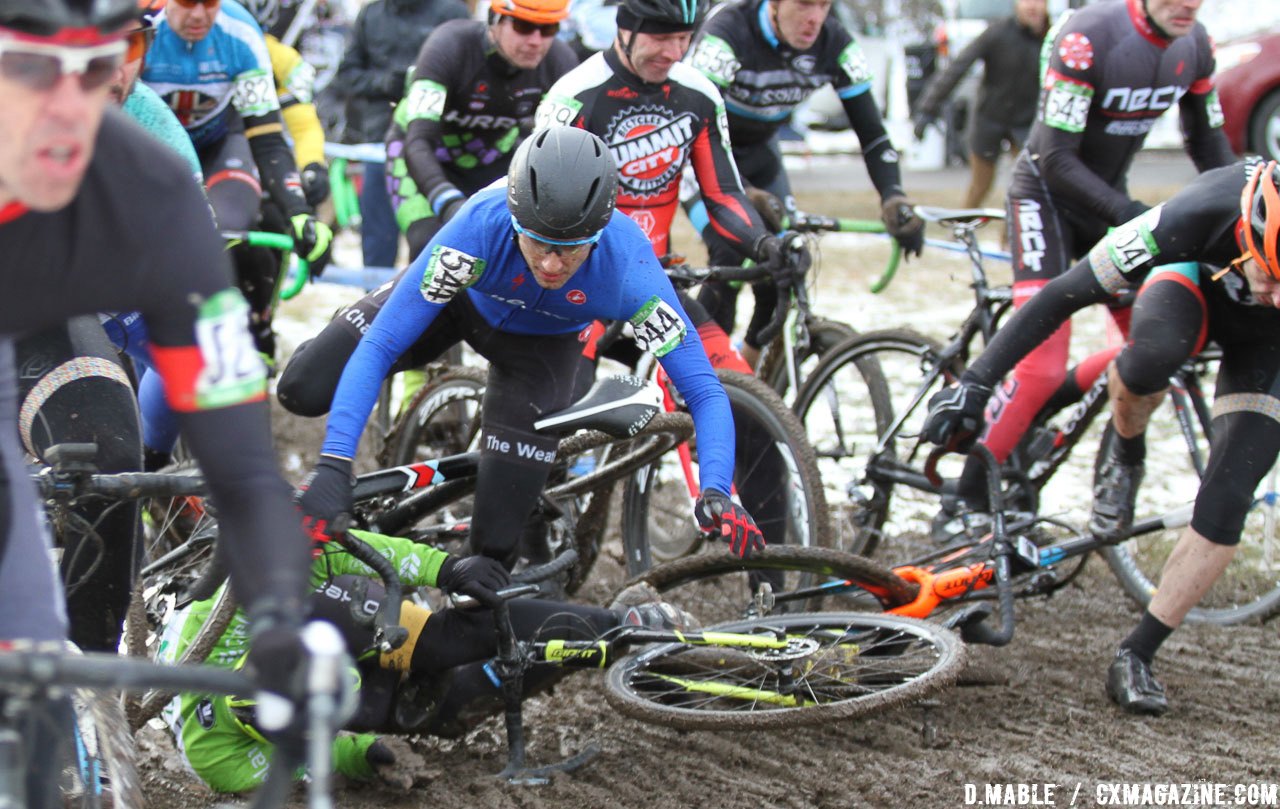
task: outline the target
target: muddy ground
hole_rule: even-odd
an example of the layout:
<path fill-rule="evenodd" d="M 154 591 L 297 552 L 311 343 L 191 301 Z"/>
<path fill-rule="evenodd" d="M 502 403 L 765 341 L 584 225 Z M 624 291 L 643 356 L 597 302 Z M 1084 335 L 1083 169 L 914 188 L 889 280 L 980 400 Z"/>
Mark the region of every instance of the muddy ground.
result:
<path fill-rule="evenodd" d="M 1054 805 L 1096 806 L 1097 784 L 1217 781 L 1231 785 L 1280 782 L 1280 746 L 1275 737 L 1280 705 L 1280 645 L 1276 624 L 1227 628 L 1186 626 L 1164 646 L 1155 669 L 1168 689 L 1173 711 L 1159 719 L 1128 717 L 1109 703 L 1103 691 L 1103 675 L 1116 644 L 1140 615 L 1100 560 L 1093 560 L 1078 581 L 1048 600 L 1020 601 L 1016 637 L 1005 649 L 976 649 L 967 680 L 978 682 L 953 689 L 926 705 L 908 707 L 880 717 L 821 728 L 768 734 L 685 732 L 650 726 L 615 715 L 604 702 L 602 677 L 588 672 L 562 683 L 552 695 L 532 701 L 527 711 L 531 763 L 548 763 L 598 743 L 601 753 L 589 767 L 540 787 L 510 787 L 494 777 L 506 761 L 502 726 L 496 719 L 459 743 L 415 738 L 412 746 L 423 758 L 410 791 L 383 785 L 344 786 L 336 793 L 339 807 L 402 809 L 421 806 L 510 807 L 749 807 L 962 806 L 974 784 L 981 800 L 985 784 L 1045 784 L 1034 795 Z M 152 806 L 201 807 L 216 803 L 178 764 L 161 731 L 144 730 Z M 319 425 L 280 416 L 276 426 L 283 457 L 316 451 Z M 833 213 L 871 215 L 874 203 L 868 195 L 807 194 L 801 205 Z M 616 542 L 583 594 L 589 599 L 604 599 L 622 575 Z M 899 281 L 898 306 L 918 305 L 920 290 L 935 288 L 928 259 Z M 958 190 L 916 195 L 934 204 L 955 204 Z M 1134 193 L 1152 201 L 1170 189 L 1148 188 Z M 879 311 L 856 313 L 884 323 L 894 316 Z M 829 282 L 841 283 L 839 270 L 827 270 Z"/>

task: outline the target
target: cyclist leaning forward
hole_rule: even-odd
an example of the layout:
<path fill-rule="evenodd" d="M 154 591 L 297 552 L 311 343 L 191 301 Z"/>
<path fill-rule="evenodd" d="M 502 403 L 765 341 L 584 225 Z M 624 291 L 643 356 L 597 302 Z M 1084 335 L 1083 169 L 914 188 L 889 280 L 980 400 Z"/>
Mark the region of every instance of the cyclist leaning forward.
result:
<path fill-rule="evenodd" d="M 778 131 L 800 103 L 825 84 L 832 85 L 860 142 L 864 165 L 881 199 L 883 222 L 907 255 L 920 255 L 924 239 L 923 224 L 914 214 L 903 190 L 897 154 L 871 92 L 873 78 L 860 45 L 831 13 L 832 0 L 739 0 L 714 7 L 699 30 L 688 61 L 723 92 L 735 162 L 746 184 L 765 190 L 780 199 L 789 217 L 798 211 L 779 148 Z M 760 355 L 759 331 L 771 320 L 776 303 L 776 288 L 771 282 L 754 285 L 756 304 L 752 320 L 744 336 L 744 357 L 754 365 Z M 727 332 L 734 330 L 737 287 L 724 281 L 703 284 L 698 300 Z M 712 266 L 736 263 L 735 251 L 711 228 L 697 200 L 690 200 L 689 215 L 707 243 Z"/>
<path fill-rule="evenodd" d="M 533 112 L 546 89 L 577 62 L 567 46 L 554 38 L 554 30 L 567 11 L 567 0 L 493 0 L 487 24 L 474 20 L 450 20 L 440 25 L 426 39 L 419 52 L 407 94 L 396 108 L 387 137 L 386 179 L 400 228 L 407 234 L 411 257 L 416 258 L 434 235 L 456 214 L 467 198 L 506 175 L 513 152 L 531 127 Z M 390 296 L 399 275 L 353 304 L 340 309 L 320 334 L 298 347 L 278 380 L 277 391 L 281 403 L 294 414 L 316 417 L 328 412 L 341 372 L 361 337 Z"/>
<path fill-rule="evenodd" d="M 1161 714 L 1169 707 L 1163 689 L 1149 671 L 1155 652 L 1221 574 L 1234 556 L 1255 489 L 1275 462 L 1280 445 L 1278 378 L 1280 374 L 1280 211 L 1280 166 L 1254 161 L 1207 171 L 1163 204 L 1116 228 L 1066 273 L 1050 283 L 1017 312 L 961 377 L 960 384 L 935 395 L 925 427 L 925 436 L 939 444 L 958 443 L 982 426 L 983 408 L 997 382 L 1076 311 L 1092 303 L 1109 301 L 1142 284 L 1133 312 L 1130 336 L 1113 366 L 1121 388 L 1112 387 L 1113 423 L 1120 433 L 1141 436 L 1175 369 L 1212 339 L 1222 348 L 1213 412 L 1210 455 L 1196 498 L 1192 518 L 1166 563 L 1159 586 L 1136 628 L 1122 643 L 1107 675 L 1107 693 L 1130 713 Z M 1126 501 L 1119 531 L 1122 539 L 1133 519 L 1133 498 Z M 1229 268 L 1215 276 L 1198 263 Z"/>
<path fill-rule="evenodd" d="M 5 333 L 0 340 L 0 470 L 0 638 L 60 641 L 66 637 L 65 614 L 36 499 L 18 441 L 11 337 L 101 309 L 140 310 L 148 323 L 167 393 L 220 508 L 227 564 L 250 617 L 250 668 L 265 687 L 284 692 L 304 655 L 298 635 L 306 577 L 306 544 L 271 450 L 265 394 L 265 371 L 252 348 L 243 300 L 232 285 L 226 257 L 190 168 L 109 106 L 109 86 L 125 52 L 122 28 L 139 13 L 135 0 L 84 2 L 1 0 L 0 9 L 0 97 L 0 239 L 3 245 L 5 295 L 0 301 Z M 27 793 L 28 806 L 61 805 L 45 764 L 56 761 L 41 738 L 54 731 L 47 720 L 24 733 L 33 780 L 52 782 L 51 795 L 37 782 Z"/>
<path fill-rule="evenodd" d="M 206 180 L 206 192 L 219 228 L 225 231 L 249 231 L 258 221 L 263 184 L 272 200 L 286 215 L 296 254 L 312 263 L 312 272 L 319 275 L 327 261 L 332 235 L 327 225 L 317 220 L 305 196 L 293 155 L 285 139 L 271 63 L 262 33 L 252 16 L 234 0 L 173 0 L 166 5 L 141 78 L 166 100 L 187 130 L 201 160 Z M 274 338 L 271 329 L 277 274 L 266 262 L 236 262 L 240 285 L 251 305 L 251 331 L 261 352 L 274 357 Z"/>
<path fill-rule="evenodd" d="M 319 461 L 299 502 L 314 532 L 322 532 L 352 506 L 352 459 L 383 379 L 397 367 L 418 367 L 464 339 L 490 363 L 482 411 L 482 439 L 470 540 L 473 550 L 512 566 L 518 558 L 517 542 L 550 474 L 559 437 L 533 432 L 536 419 L 579 398 L 593 377 L 583 367 L 577 334 L 594 319 L 631 321 L 640 347 L 655 353 L 689 406 L 698 436 L 704 487 L 695 509 L 700 523 L 728 538 L 741 555 L 765 544 L 752 518 L 728 497 L 733 466 L 732 416 L 727 398 L 667 278 L 635 223 L 614 210 L 618 171 L 600 139 L 581 130 L 559 127 L 534 134 L 515 152 L 505 191 L 497 187 L 474 195 L 413 262 L 357 346 L 338 383 Z"/>
<path fill-rule="evenodd" d="M 1222 130 L 1222 116 L 1212 79 L 1214 60 L 1208 33 L 1195 19 L 1201 0 L 1108 0 L 1062 17 L 1047 37 L 1039 108 L 1026 147 L 1016 161 L 1007 200 L 1015 306 L 1021 306 L 1104 237 L 1108 228 L 1125 223 L 1150 207 L 1128 195 L 1126 173 L 1157 117 L 1177 104 L 1187 151 L 1200 172 L 1235 161 Z M 1026 432 L 1030 420 L 1065 380 L 1071 325 L 1065 324 L 1025 357 L 991 401 L 983 443 L 1003 461 Z M 1089 528 L 1100 536 L 1116 536 L 1116 501 L 1137 484 L 1125 472 L 1142 461 L 1141 443 L 1116 441 L 1123 465 L 1104 458 L 1095 480 L 1094 509 Z M 983 480 L 980 464 L 968 462 L 958 486 L 959 504 L 945 500 L 941 519 L 961 505 L 983 510 Z M 1113 302 L 1112 315 L 1123 330 L 1127 330 L 1128 308 Z"/>

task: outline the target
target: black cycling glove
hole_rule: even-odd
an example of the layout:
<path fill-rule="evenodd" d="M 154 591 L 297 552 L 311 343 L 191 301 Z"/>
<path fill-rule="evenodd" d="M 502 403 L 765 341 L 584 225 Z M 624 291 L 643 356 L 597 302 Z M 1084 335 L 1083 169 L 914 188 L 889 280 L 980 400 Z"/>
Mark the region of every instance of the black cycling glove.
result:
<path fill-rule="evenodd" d="M 893 237 L 900 247 L 904 256 L 921 256 L 924 243 L 924 222 L 915 214 L 912 203 L 902 195 L 895 194 L 882 201 L 882 220 L 888 233 Z"/>
<path fill-rule="evenodd" d="M 975 442 L 984 424 L 984 410 L 993 390 L 981 384 L 961 382 L 940 391 L 932 396 L 929 402 L 929 410 L 921 433 L 930 442 L 954 451 L 967 451 Z"/>
<path fill-rule="evenodd" d="M 498 561 L 483 555 L 462 557 L 451 555 L 445 559 L 438 572 L 436 582 L 438 587 L 449 592 L 470 596 L 485 605 L 492 606 L 500 600 L 495 592 L 511 584 L 511 580 L 507 569 Z"/>

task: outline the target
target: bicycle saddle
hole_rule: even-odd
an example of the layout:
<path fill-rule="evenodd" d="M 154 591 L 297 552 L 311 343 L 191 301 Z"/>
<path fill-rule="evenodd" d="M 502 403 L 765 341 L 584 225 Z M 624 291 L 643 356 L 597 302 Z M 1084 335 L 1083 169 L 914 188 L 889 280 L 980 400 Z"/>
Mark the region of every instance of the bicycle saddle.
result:
<path fill-rule="evenodd" d="M 585 396 L 567 408 L 550 414 L 535 422 L 536 431 L 570 433 L 580 429 L 594 429 L 619 438 L 631 437 L 640 432 L 660 410 L 659 393 L 656 386 L 651 386 L 642 378 L 630 375 L 612 375 L 598 380 Z"/>
<path fill-rule="evenodd" d="M 1004 210 L 991 208 L 955 209 L 927 206 L 914 206 L 915 213 L 924 221 L 951 226 L 960 225 L 979 225 L 993 219 L 1004 220 L 1006 215 Z"/>

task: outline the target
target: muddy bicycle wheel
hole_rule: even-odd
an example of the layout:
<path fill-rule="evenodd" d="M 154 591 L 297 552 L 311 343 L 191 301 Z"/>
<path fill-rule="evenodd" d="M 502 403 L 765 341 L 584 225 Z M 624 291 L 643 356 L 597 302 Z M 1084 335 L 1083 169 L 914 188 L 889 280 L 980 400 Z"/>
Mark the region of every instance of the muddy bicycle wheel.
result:
<path fill-rule="evenodd" d="M 87 689 L 74 689 L 71 693 L 76 725 L 75 751 L 69 753 L 74 759 L 63 767 L 61 781 L 64 805 L 68 807 L 97 807 L 110 806 L 119 809 L 139 809 L 143 806 L 142 781 L 138 774 L 134 751 L 133 731 L 126 719 L 121 694 Z"/>
<path fill-rule="evenodd" d="M 817 613 L 786 615 L 715 625 L 714 631 L 737 633 L 764 633 L 787 640 L 786 649 L 754 649 L 674 643 L 652 645 L 617 662 L 608 670 L 606 695 L 611 705 L 622 714 L 648 722 L 681 729 L 734 730 L 791 728 L 878 714 L 917 702 L 953 684 L 964 661 L 964 646 L 953 632 L 923 621 L 870 613 Z"/>
<path fill-rule="evenodd" d="M 730 555 L 722 548 L 712 548 L 703 553 L 658 565 L 625 583 L 623 589 L 643 581 L 705 623 L 827 609 L 878 611 L 912 602 L 918 593 L 918 585 L 904 580 L 882 565 L 869 559 L 833 549 L 780 546 L 771 546 L 745 560 Z"/>
<path fill-rule="evenodd" d="M 926 526 L 939 509 L 939 496 L 925 481 L 922 468 L 931 446 L 919 436 L 930 397 L 958 377 L 959 363 L 942 364 L 940 344 L 905 328 L 863 333 L 829 350 L 802 387 L 794 406 L 814 447 L 832 514 L 835 547 L 861 554 L 873 553 L 885 535 L 893 536 L 899 547 L 891 548 L 893 561 L 902 561 L 919 554 L 919 549 L 901 547 L 903 537 L 919 533 L 907 520 L 922 521 Z M 943 475 L 953 478 L 958 472 L 947 459 Z M 905 478 L 918 480 L 922 489 L 897 482 Z M 895 519 L 889 523 L 891 502 Z"/>
<path fill-rule="evenodd" d="M 799 422 L 774 391 L 758 378 L 721 369 L 717 372 L 728 397 L 734 422 L 735 456 L 732 482 L 737 496 L 754 519 L 769 545 L 828 547 L 832 541 L 825 497 L 814 454 Z M 678 454 L 672 452 L 628 478 L 623 488 L 622 533 L 628 573 L 635 575 L 658 563 L 672 560 L 696 551 L 706 537 L 695 522 L 689 477 Z M 690 447 L 690 464 L 696 464 L 696 443 Z"/>

